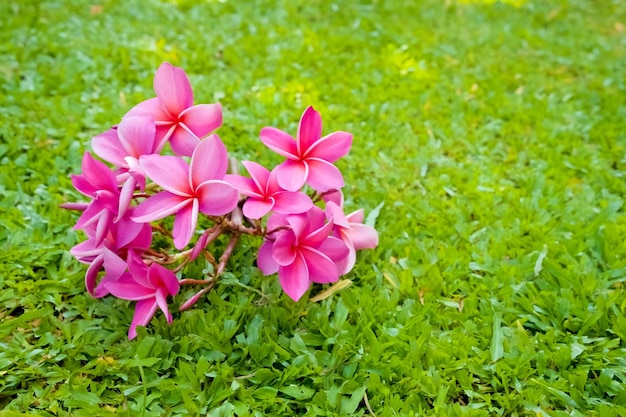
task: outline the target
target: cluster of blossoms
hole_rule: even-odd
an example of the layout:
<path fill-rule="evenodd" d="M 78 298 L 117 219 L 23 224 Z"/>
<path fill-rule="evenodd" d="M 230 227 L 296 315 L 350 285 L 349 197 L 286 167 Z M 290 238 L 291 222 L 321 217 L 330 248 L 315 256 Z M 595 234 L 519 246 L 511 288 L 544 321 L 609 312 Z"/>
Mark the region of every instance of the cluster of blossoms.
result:
<path fill-rule="evenodd" d="M 146 326 L 159 308 L 170 323 L 172 318 L 166 299 L 177 294 L 182 284 L 202 285 L 202 289 L 182 304 L 181 310 L 188 308 L 214 286 L 241 234 L 257 236 L 263 240 L 258 253 L 257 265 L 266 276 L 278 272 L 281 286 L 288 296 L 297 301 L 313 283 L 335 282 L 354 267 L 357 249 L 374 248 L 378 242 L 377 231 L 363 223 L 363 210 L 344 215 L 342 188 L 344 184 L 343 176 L 333 163 L 348 153 L 352 143 L 352 135 L 345 132 L 335 132 L 322 137 L 321 116 L 310 106 L 302 115 L 296 137 L 273 127 L 264 127 L 259 138 L 271 150 L 287 159 L 271 170 L 251 161 L 242 162 L 250 177 L 238 175 L 236 163 L 229 159 L 225 145 L 214 132 L 223 123 L 220 104 L 195 104 L 190 83 L 183 69 L 164 63 L 156 72 L 154 82 L 155 97 L 138 104 L 127 113 L 116 126 L 92 139 L 93 152 L 112 167 L 85 152 L 82 162 L 82 174 L 71 176 L 74 187 L 88 198 L 89 202 L 67 203 L 62 207 L 83 211 L 74 228 L 85 232 L 87 239 L 70 250 L 79 261 L 88 265 L 85 280 L 87 291 L 97 299 L 108 295 L 137 302 L 128 335 L 130 339 L 136 337 L 136 326 Z M 210 275 L 202 279 L 178 278 L 185 266 L 201 255 L 212 265 Z M 177 251 L 151 248 L 155 232 L 171 238 Z M 218 260 L 208 248 L 221 234 L 229 237 L 228 244 Z M 172 232 L 157 221 L 174 215 Z M 172 154 L 163 155 L 167 143 Z M 196 230 L 203 224 L 209 225 L 205 230 Z"/>

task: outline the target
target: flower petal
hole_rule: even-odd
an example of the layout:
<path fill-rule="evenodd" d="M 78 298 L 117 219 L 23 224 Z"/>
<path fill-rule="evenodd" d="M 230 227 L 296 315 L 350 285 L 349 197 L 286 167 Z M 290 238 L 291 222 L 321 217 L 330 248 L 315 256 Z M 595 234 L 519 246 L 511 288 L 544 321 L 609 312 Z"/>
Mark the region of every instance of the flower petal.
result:
<path fill-rule="evenodd" d="M 339 169 L 333 165 L 333 164 L 322 159 L 314 158 L 308 158 L 306 161 L 309 167 L 309 171 L 306 183 L 310 185 L 313 189 L 320 192 L 324 192 L 335 189 L 341 189 L 344 185 L 343 177 Z"/>
<path fill-rule="evenodd" d="M 331 232 L 334 225 L 331 221 L 322 226 L 303 237 L 300 241 L 300 245 L 307 246 L 313 248 L 317 248 L 327 239 Z"/>
<path fill-rule="evenodd" d="M 257 266 L 265 276 L 278 272 L 279 266 L 273 258 L 272 255 L 273 245 L 273 241 L 265 240 L 259 249 L 257 257 Z"/>
<path fill-rule="evenodd" d="M 291 214 L 304 213 L 313 207 L 313 202 L 309 196 L 302 192 L 296 192 L 283 191 L 273 194 L 275 202 L 273 209 L 274 212 L 285 214 Z"/>
<path fill-rule="evenodd" d="M 176 213 L 192 202 L 190 198 L 178 196 L 166 191 L 163 191 L 152 196 L 137 206 L 133 212 L 131 219 L 138 223 L 146 223 L 161 219 Z"/>
<path fill-rule="evenodd" d="M 327 218 L 333 220 L 334 225 L 344 228 L 349 228 L 350 224 L 344 213 L 342 208 L 333 202 L 330 201 L 326 203 L 325 213 Z"/>
<path fill-rule="evenodd" d="M 104 260 L 104 254 L 102 253 L 96 257 L 91 263 L 88 268 L 86 272 L 85 279 L 85 285 L 87 290 L 89 294 L 95 297 L 94 289 L 98 274 L 103 264 Z"/>
<path fill-rule="evenodd" d="M 189 167 L 182 158 L 175 156 L 165 156 L 153 154 L 154 155 L 142 155 L 139 161 L 142 168 L 148 177 L 164 189 L 176 195 L 188 197 L 193 194 L 189 184 Z"/>
<path fill-rule="evenodd" d="M 353 137 L 351 133 L 340 131 L 330 134 L 320 139 L 312 145 L 307 151 L 305 155 L 307 157 L 313 157 L 322 159 L 332 163 L 344 156 L 348 153 L 352 144 Z"/>
<path fill-rule="evenodd" d="M 359 250 L 367 248 L 375 248 L 378 244 L 378 234 L 376 230 L 372 227 L 367 225 L 356 223 L 351 223 L 349 230 L 344 230 L 341 232 L 350 239 L 354 246 L 356 250 Z"/>
<path fill-rule="evenodd" d="M 161 289 L 156 292 L 155 297 L 158 306 L 161 310 L 165 316 L 166 318 L 167 323 L 169 324 L 173 321 L 173 317 L 169 311 L 166 299 L 166 295 L 164 294 L 164 290 Z"/>
<path fill-rule="evenodd" d="M 221 106 L 218 102 L 217 104 L 201 104 L 190 107 L 183 111 L 179 116 L 180 123 L 181 123 L 188 127 L 197 137 L 202 138 L 206 136 L 213 131 L 220 127 L 222 123 L 222 110 Z"/>
<path fill-rule="evenodd" d="M 274 242 L 272 250 L 272 257 L 279 265 L 284 266 L 292 264 L 299 253 L 295 247 L 296 241 L 295 235 L 290 231 L 284 231 L 279 233 Z"/>
<path fill-rule="evenodd" d="M 156 299 L 152 298 L 150 299 L 138 301 L 136 305 L 134 315 L 129 329 L 128 336 L 129 340 L 134 339 L 137 335 L 136 328 L 139 324 L 139 326 L 146 326 L 150 321 L 154 315 L 157 309 L 157 304 Z"/>
<path fill-rule="evenodd" d="M 176 213 L 173 229 L 173 235 L 174 245 L 178 250 L 182 250 L 190 242 L 196 227 L 198 215 L 198 205 L 199 207 L 198 199 L 194 198 L 189 200 L 192 203 L 186 206 Z"/>
<path fill-rule="evenodd" d="M 282 156 L 291 159 L 298 159 L 298 153 L 296 143 L 292 136 L 285 132 L 273 127 L 264 127 L 260 132 L 260 139 L 268 148 Z"/>
<path fill-rule="evenodd" d="M 338 262 L 345 258 L 349 253 L 352 243 L 335 237 L 329 236 L 318 248 L 317 250 L 324 254 L 334 262 Z"/>
<path fill-rule="evenodd" d="M 283 266 L 279 267 L 279 278 L 281 286 L 286 294 L 295 301 L 298 301 L 302 296 L 310 287 L 309 275 L 306 263 L 301 255 L 300 255 L 295 258 L 293 263 L 287 266 Z"/>
<path fill-rule="evenodd" d="M 185 71 L 166 62 L 165 62 L 157 69 L 154 79 L 154 89 L 158 98 L 161 102 L 163 106 L 172 118 L 177 118 L 180 113 L 187 108 L 193 106 L 193 94 L 191 86 Z"/>
<path fill-rule="evenodd" d="M 136 116 L 148 116 L 152 117 L 157 124 L 161 124 L 165 122 L 171 122 L 177 120 L 170 115 L 169 115 L 163 106 L 161 101 L 156 97 L 145 100 L 136 105 L 127 112 L 124 118 Z"/>
<path fill-rule="evenodd" d="M 271 211 L 275 204 L 274 198 L 270 197 L 266 199 L 250 198 L 244 203 L 243 208 L 243 214 L 247 217 L 251 219 L 259 219 L 261 218 Z"/>
<path fill-rule="evenodd" d="M 216 180 L 210 180 L 203 183 L 197 188 L 196 193 L 199 203 L 199 211 L 207 215 L 216 215 L 218 216 L 226 214 L 233 210 L 237 206 L 238 200 L 238 193 L 230 184 L 224 181 Z"/>
<path fill-rule="evenodd" d="M 152 264 L 149 269 L 148 274 L 149 281 L 156 287 L 154 288 L 160 288 L 166 290 L 167 294 L 172 296 L 176 295 L 179 291 L 180 287 L 179 282 L 174 273 L 168 269 L 158 264 Z"/>
<path fill-rule="evenodd" d="M 105 190 L 112 191 L 117 190 L 117 182 L 113 173 L 104 163 L 93 158 L 90 152 L 85 152 L 82 161 L 81 167 L 84 178 L 90 184 L 97 190 Z"/>
<path fill-rule="evenodd" d="M 172 125 L 169 140 L 172 149 L 178 156 L 191 156 L 195 148 L 201 143 L 201 139 L 190 130 L 186 125 L 176 124 Z"/>
<path fill-rule="evenodd" d="M 310 105 L 304 112 L 299 123 L 298 134 L 296 139 L 298 152 L 300 155 L 304 156 L 308 150 L 314 143 L 320 139 L 322 131 L 322 120 L 320 114 Z"/>
<path fill-rule="evenodd" d="M 306 161 L 294 161 L 288 159 L 276 167 L 276 172 L 278 184 L 284 189 L 288 191 L 299 191 L 308 179 L 309 175 L 309 167 Z"/>
<path fill-rule="evenodd" d="M 139 285 L 129 274 L 125 274 L 120 279 L 107 281 L 104 285 L 109 292 L 116 297 L 121 299 L 133 301 L 145 300 L 153 298 L 155 294 L 155 289 L 150 288 Z"/>
<path fill-rule="evenodd" d="M 209 180 L 222 180 L 227 172 L 228 166 L 228 154 L 225 146 L 218 136 L 214 134 L 199 143 L 193 152 L 190 164 L 189 182 L 194 190 L 202 183 Z"/>
<path fill-rule="evenodd" d="M 363 223 L 364 221 L 364 210 L 361 208 L 351 213 L 346 216 L 349 222 L 352 223 Z"/>
<path fill-rule="evenodd" d="M 119 167 L 126 166 L 124 158 L 128 154 L 120 142 L 118 135 L 117 130 L 112 128 L 92 138 L 91 144 L 94 151 L 99 157 Z"/>
<path fill-rule="evenodd" d="M 239 193 L 249 197 L 263 198 L 265 194 L 262 194 L 258 188 L 257 184 L 250 178 L 239 175 L 228 174 L 224 176 L 224 181 L 225 181 L 233 186 Z"/>
<path fill-rule="evenodd" d="M 335 263 L 325 255 L 317 250 L 307 249 L 303 249 L 301 253 L 305 259 L 309 275 L 309 279 L 310 281 L 323 284 L 337 281 L 339 276 Z"/>
<path fill-rule="evenodd" d="M 117 131 L 120 142 L 126 151 L 128 156 L 132 156 L 138 158 L 142 155 L 152 154 L 154 151 L 156 128 L 154 120 L 151 116 L 134 116 L 123 118 L 118 126 Z"/>
<path fill-rule="evenodd" d="M 127 210 L 130 206 L 134 192 L 137 186 L 136 180 L 133 176 L 129 176 L 123 185 L 120 194 L 118 210 L 118 214 L 115 220 L 117 222 L 124 216 Z"/>
<path fill-rule="evenodd" d="M 268 188 L 267 188 L 270 176 L 270 172 L 268 169 L 257 163 L 252 161 L 242 161 L 242 163 L 250 175 L 252 179 L 258 188 L 262 195 L 267 195 Z"/>

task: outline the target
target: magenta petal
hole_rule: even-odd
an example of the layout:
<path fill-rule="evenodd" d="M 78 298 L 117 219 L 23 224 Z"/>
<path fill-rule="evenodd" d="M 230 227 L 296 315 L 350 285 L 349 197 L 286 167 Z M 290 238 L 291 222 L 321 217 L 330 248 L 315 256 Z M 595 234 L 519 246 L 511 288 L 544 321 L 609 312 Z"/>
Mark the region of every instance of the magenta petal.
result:
<path fill-rule="evenodd" d="M 305 235 L 311 226 L 310 217 L 308 212 L 304 214 L 295 214 L 286 216 L 287 224 L 291 229 L 297 240 L 303 239 L 306 237 Z"/>
<path fill-rule="evenodd" d="M 196 193 L 200 204 L 199 211 L 207 215 L 213 215 L 220 216 L 228 213 L 236 207 L 238 202 L 238 193 L 230 184 L 224 181 L 215 180 L 211 180 L 203 183 L 197 188 Z"/>
<path fill-rule="evenodd" d="M 120 195 L 118 210 L 118 214 L 115 220 L 116 222 L 120 220 L 125 214 L 130 205 L 135 190 L 137 185 L 135 178 L 133 176 L 129 176 L 123 185 L 121 190 Z"/>
<path fill-rule="evenodd" d="M 349 152 L 352 142 L 353 137 L 351 133 L 339 131 L 330 134 L 320 139 L 316 142 L 307 150 L 306 157 L 313 157 L 322 159 L 332 163 L 344 156 Z"/>
<path fill-rule="evenodd" d="M 363 209 L 359 209 L 351 213 L 346 216 L 349 222 L 352 223 L 363 223 L 364 221 L 364 211 Z"/>
<path fill-rule="evenodd" d="M 240 175 L 228 174 L 224 176 L 224 181 L 230 184 L 241 194 L 251 197 L 262 198 L 264 197 L 264 193 L 261 193 L 256 184 L 251 178 L 244 177 Z"/>
<path fill-rule="evenodd" d="M 295 249 L 296 240 L 294 234 L 289 231 L 282 231 L 277 237 L 274 242 L 272 250 L 272 257 L 279 265 L 284 266 L 292 264 L 298 254 L 296 247 Z"/>
<path fill-rule="evenodd" d="M 146 223 L 161 219 L 176 213 L 192 202 L 190 198 L 178 196 L 166 191 L 164 191 L 150 197 L 135 208 L 131 217 L 132 220 L 138 223 Z"/>
<path fill-rule="evenodd" d="M 209 180 L 222 180 L 227 172 L 228 166 L 228 156 L 226 148 L 223 143 L 217 135 L 212 135 L 199 143 L 193 152 L 191 160 L 189 173 L 190 175 L 189 182 L 194 190 L 202 183 Z"/>
<path fill-rule="evenodd" d="M 356 250 L 359 250 L 367 248 L 375 248 L 378 244 L 378 234 L 376 230 L 372 227 L 364 224 L 352 223 L 349 230 L 343 230 L 342 233 L 346 235 L 350 239 L 354 246 Z"/>
<path fill-rule="evenodd" d="M 173 66 L 165 61 L 158 69 L 154 78 L 154 89 L 157 96 L 167 111 L 173 118 L 177 118 L 180 113 L 187 108 L 193 106 L 193 93 L 190 83 L 184 70 Z"/>
<path fill-rule="evenodd" d="M 126 300 L 135 301 L 150 299 L 154 297 L 155 293 L 155 289 L 145 287 L 137 284 L 130 276 L 130 274 L 125 274 L 123 277 L 115 281 L 108 281 L 104 284 L 107 290 L 113 295 L 118 298 Z"/>
<path fill-rule="evenodd" d="M 117 254 L 106 248 L 103 251 L 103 263 L 106 275 L 105 277 L 106 279 L 115 281 L 115 280 L 119 279 L 126 270 L 128 266 L 126 262 Z"/>
<path fill-rule="evenodd" d="M 270 176 L 270 171 L 261 165 L 252 161 L 242 161 L 242 163 L 250 175 L 252 180 L 256 185 L 259 191 L 264 195 L 266 195 L 268 188 L 268 184 Z"/>
<path fill-rule="evenodd" d="M 309 196 L 302 192 L 297 192 L 281 191 L 273 194 L 273 196 L 275 203 L 273 211 L 284 214 L 293 214 L 304 213 L 313 207 L 313 202 Z"/>
<path fill-rule="evenodd" d="M 321 159 L 313 158 L 308 158 L 306 161 L 309 167 L 309 174 L 306 181 L 314 190 L 321 192 L 342 188 L 344 185 L 343 177 L 339 169 L 331 163 Z"/>
<path fill-rule="evenodd" d="M 137 302 L 133 318 L 129 329 L 128 336 L 129 340 L 133 339 L 137 336 L 136 327 L 139 326 L 146 326 L 154 315 L 157 309 L 157 304 L 156 299 L 152 298 L 150 299 L 142 300 Z"/>
<path fill-rule="evenodd" d="M 320 139 L 322 131 L 322 120 L 320 115 L 313 107 L 309 106 L 304 112 L 300 120 L 297 138 L 298 153 L 303 156 L 314 143 Z"/>
<path fill-rule="evenodd" d="M 322 226 L 312 232 L 307 236 L 300 240 L 301 245 L 302 244 L 313 248 L 317 248 L 327 239 L 331 232 L 334 225 L 331 221 Z"/>
<path fill-rule="evenodd" d="M 126 151 L 120 142 L 116 129 L 109 129 L 107 131 L 92 138 L 91 144 L 94 151 L 99 157 L 119 167 L 125 166 L 124 156 L 127 156 Z"/>
<path fill-rule="evenodd" d="M 273 241 L 265 240 L 259 249 L 257 257 L 257 266 L 265 276 L 278 272 L 279 266 L 273 258 L 272 255 L 273 245 Z"/>
<path fill-rule="evenodd" d="M 176 295 L 179 291 L 179 282 L 176 277 L 174 273 L 168 269 L 158 264 L 152 264 L 148 272 L 149 281 L 157 288 L 162 288 L 166 290 L 167 294 L 172 296 Z"/>
<path fill-rule="evenodd" d="M 331 202 L 332 202 L 339 206 L 339 207 L 343 207 L 344 196 L 341 190 L 336 190 L 327 192 L 323 195 L 323 199 L 326 203 Z"/>
<path fill-rule="evenodd" d="M 310 249 L 302 249 L 302 255 L 305 259 L 309 275 L 309 280 L 314 282 L 323 284 L 326 283 L 338 281 L 338 272 L 335 263 L 325 255 L 318 251 Z"/>
<path fill-rule="evenodd" d="M 152 154 L 154 147 L 156 128 L 153 117 L 148 116 L 133 116 L 122 119 L 118 127 L 117 131 L 120 142 L 126 151 L 128 156 L 132 156 L 138 158 L 142 155 Z"/>
<path fill-rule="evenodd" d="M 309 176 L 309 167 L 306 161 L 294 161 L 288 159 L 276 167 L 276 172 L 278 184 L 285 190 L 294 192 L 300 190 L 307 180 Z"/>
<path fill-rule="evenodd" d="M 266 127 L 260 130 L 260 139 L 268 148 L 282 156 L 291 159 L 298 159 L 298 153 L 295 140 L 291 135 L 278 129 L 271 127 Z"/>
<path fill-rule="evenodd" d="M 179 156 L 191 156 L 196 147 L 201 143 L 201 139 L 190 130 L 187 126 L 179 124 L 173 125 L 169 139 L 172 150 Z"/>
<path fill-rule="evenodd" d="M 308 269 L 303 257 L 300 255 L 295 258 L 293 263 L 287 266 L 281 266 L 279 269 L 279 278 L 281 286 L 287 295 L 295 301 L 298 301 L 308 289 L 310 285 Z"/>
<path fill-rule="evenodd" d="M 164 189 L 174 194 L 181 196 L 191 196 L 193 193 L 189 184 L 189 167 L 182 158 L 175 156 L 165 156 L 153 154 L 154 155 L 145 155 L 140 158 L 140 164 L 146 175 Z"/>
<path fill-rule="evenodd" d="M 104 254 L 102 253 L 96 257 L 91 263 L 88 268 L 86 272 L 85 279 L 85 285 L 87 290 L 90 295 L 95 296 L 94 289 L 98 274 L 103 264 L 104 260 Z"/>
<path fill-rule="evenodd" d="M 189 128 L 197 137 L 202 138 L 221 126 L 222 122 L 222 109 L 220 104 L 200 104 L 188 108 L 179 115 L 180 122 Z"/>
<path fill-rule="evenodd" d="M 326 205 L 325 212 L 327 218 L 332 219 L 334 224 L 343 228 L 349 228 L 350 224 L 344 213 L 342 208 L 333 202 L 329 200 Z"/>
<path fill-rule="evenodd" d="M 328 257 L 333 261 L 336 262 L 340 261 L 345 258 L 349 253 L 352 242 L 347 242 L 341 239 L 330 236 L 316 249 Z"/>
<path fill-rule="evenodd" d="M 259 219 L 261 218 L 271 211 L 275 203 L 273 198 L 271 197 L 265 199 L 250 198 L 244 203 L 243 208 L 243 214 L 247 217 L 251 219 Z"/>
<path fill-rule="evenodd" d="M 136 116 L 150 116 L 155 122 L 160 123 L 168 122 L 177 120 L 171 117 L 166 111 L 158 97 L 153 97 L 155 98 L 148 99 L 136 105 L 127 112 L 124 118 Z"/>
<path fill-rule="evenodd" d="M 97 190 L 105 190 L 112 191 L 117 189 L 117 182 L 113 173 L 104 163 L 93 158 L 93 157 L 89 152 L 85 152 L 81 166 L 83 176 L 87 182 L 93 186 Z"/>
<path fill-rule="evenodd" d="M 166 295 L 164 294 L 164 290 L 158 290 L 155 295 L 155 298 L 158 306 L 161 310 L 165 316 L 166 318 L 167 323 L 169 324 L 173 321 L 173 317 L 169 311 L 166 299 Z"/>
<path fill-rule="evenodd" d="M 190 242 L 196 227 L 198 215 L 198 208 L 199 204 L 196 198 L 190 200 L 191 202 L 177 213 L 174 221 L 173 234 L 174 245 L 178 250 L 182 250 Z"/>
<path fill-rule="evenodd" d="M 344 275 L 351 271 L 354 266 L 356 262 L 356 251 L 352 243 L 348 241 L 346 245 L 348 248 L 348 255 L 343 258 L 344 259 L 334 260 L 336 264 L 338 272 L 340 276 Z"/>

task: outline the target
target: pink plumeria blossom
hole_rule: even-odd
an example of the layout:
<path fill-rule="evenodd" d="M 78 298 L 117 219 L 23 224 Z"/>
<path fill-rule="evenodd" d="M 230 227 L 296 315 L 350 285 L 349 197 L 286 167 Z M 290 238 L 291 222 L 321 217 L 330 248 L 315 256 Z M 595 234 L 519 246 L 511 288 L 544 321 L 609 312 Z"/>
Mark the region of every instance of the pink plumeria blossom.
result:
<path fill-rule="evenodd" d="M 136 326 L 147 326 L 159 307 L 165 315 L 168 323 L 172 323 L 172 317 L 167 304 L 167 297 L 176 295 L 179 291 L 179 282 L 173 272 L 156 263 L 147 266 L 140 257 L 130 251 L 128 259 L 128 271 L 123 273 L 117 280 L 107 280 L 102 283 L 110 293 L 116 297 L 137 302 L 134 315 L 128 333 L 128 339 L 134 339 L 137 335 Z"/>
<path fill-rule="evenodd" d="M 289 191 L 298 191 L 306 183 L 316 190 L 322 192 L 334 189 L 341 189 L 344 185 L 343 175 L 333 163 L 348 153 L 352 143 L 352 134 L 340 131 L 322 137 L 322 122 L 320 114 L 311 107 L 308 107 L 303 114 L 300 121 L 296 139 L 287 133 L 272 127 L 266 127 L 261 130 L 260 135 L 261 141 L 270 149 L 287 158 L 284 162 L 277 167 L 277 179 L 280 186 Z"/>
<path fill-rule="evenodd" d="M 278 185 L 276 170 L 271 172 L 260 164 L 250 161 L 243 161 L 242 163 L 252 178 L 249 178 L 237 175 L 227 175 L 225 179 L 231 184 L 242 194 L 248 197 L 243 206 L 243 214 L 250 219 L 259 219 L 271 211 L 283 214 L 293 214 L 302 213 L 310 209 L 313 205 L 312 199 L 302 192 L 293 192 L 285 190 Z"/>
<path fill-rule="evenodd" d="M 152 240 L 152 227 L 148 224 L 141 224 L 133 222 L 128 218 L 132 211 L 128 211 L 126 215 L 119 222 L 112 224 L 103 240 L 99 243 L 95 238 L 95 224 L 84 229 L 89 239 L 73 247 L 70 252 L 78 261 L 89 265 L 85 277 L 85 285 L 88 293 L 97 298 L 107 295 L 108 291 L 101 285 L 96 286 L 98 274 L 104 266 L 106 279 L 116 279 L 123 273 L 126 268 L 125 258 L 130 250 L 136 253 L 142 253 L 150 247 Z"/>
<path fill-rule="evenodd" d="M 310 286 L 311 282 L 322 283 L 334 282 L 338 280 L 339 274 L 336 264 L 348 256 L 349 251 L 345 243 L 337 238 L 330 236 L 333 226 L 332 222 L 325 223 L 324 213 L 320 208 L 314 207 L 302 214 L 285 215 L 275 214 L 268 220 L 268 229 L 272 230 L 279 229 L 263 243 L 259 250 L 257 265 L 266 276 L 278 271 L 281 286 L 286 294 L 297 302 Z"/>
<path fill-rule="evenodd" d="M 132 219 L 141 223 L 154 221 L 175 214 L 173 234 L 175 248 L 181 250 L 189 243 L 196 227 L 199 212 L 209 215 L 225 215 L 236 207 L 238 200 L 238 193 L 231 185 L 223 180 L 227 171 L 228 157 L 225 146 L 217 135 L 212 135 L 198 144 L 194 151 L 189 166 L 182 158 L 175 156 L 149 155 L 140 157 L 140 163 L 146 175 L 165 190 L 152 196 L 137 206 Z"/>
<path fill-rule="evenodd" d="M 123 184 L 121 189 L 118 213 L 118 219 L 122 217 L 130 205 L 134 191 L 138 188 L 143 191 L 145 184 L 145 175 L 139 163 L 139 158 L 143 155 L 159 153 L 161 149 L 155 138 L 156 132 L 156 126 L 151 116 L 132 116 L 123 119 L 118 126 L 92 138 L 92 147 L 97 155 L 118 167 L 116 174 L 118 182 Z"/>
<path fill-rule="evenodd" d="M 341 239 L 347 246 L 349 250 L 348 256 L 344 259 L 337 263 L 340 275 L 346 274 L 354 267 L 356 260 L 356 251 L 368 248 L 375 248 L 378 244 L 378 235 L 376 231 L 373 227 L 363 224 L 364 216 L 364 210 L 360 209 L 347 215 L 344 214 L 343 207 L 332 201 L 327 201 L 325 213 L 328 219 L 332 219 L 334 224 L 333 235 Z"/>
<path fill-rule="evenodd" d="M 180 156 L 190 156 L 201 139 L 222 125 L 222 110 L 220 104 L 202 104 L 194 105 L 194 97 L 190 82 L 184 70 L 165 62 L 157 70 L 154 79 L 154 87 L 157 97 L 145 101 L 137 105 L 127 113 L 126 117 L 140 115 L 153 117 L 156 125 L 156 139 L 157 147 L 162 147 L 166 141 L 169 141 L 173 151 Z"/>
<path fill-rule="evenodd" d="M 114 173 L 102 162 L 95 159 L 89 152 L 85 152 L 82 162 L 82 174 L 71 176 L 72 183 L 77 190 L 92 199 L 84 209 L 82 214 L 74 227 L 75 230 L 83 229 L 91 225 L 95 225 L 95 233 L 94 238 L 97 244 L 101 243 L 118 214 L 120 194 Z"/>

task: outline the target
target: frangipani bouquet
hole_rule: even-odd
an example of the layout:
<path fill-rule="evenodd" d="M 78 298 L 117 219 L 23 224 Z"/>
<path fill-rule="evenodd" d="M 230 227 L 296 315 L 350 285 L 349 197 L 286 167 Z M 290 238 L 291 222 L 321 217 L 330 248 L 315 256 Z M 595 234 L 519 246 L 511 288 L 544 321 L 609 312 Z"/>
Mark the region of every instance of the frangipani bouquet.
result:
<path fill-rule="evenodd" d="M 310 106 L 304 111 L 295 137 L 274 127 L 266 127 L 260 130 L 261 143 L 286 159 L 271 170 L 253 161 L 242 161 L 250 177 L 239 175 L 236 161 L 230 160 L 225 145 L 214 131 L 222 125 L 221 104 L 195 104 L 190 82 L 182 69 L 163 62 L 155 74 L 154 85 L 156 96 L 133 107 L 117 125 L 92 139 L 93 152 L 112 167 L 85 152 L 82 163 L 82 173 L 71 177 L 74 187 L 88 198 L 88 202 L 66 203 L 62 207 L 83 211 L 74 228 L 85 233 L 88 238 L 71 249 L 78 261 L 88 265 L 85 278 L 86 290 L 97 299 L 109 295 L 137 302 L 128 334 L 130 340 L 137 336 L 136 327 L 146 325 L 160 308 L 170 324 L 172 319 L 166 299 L 179 293 L 180 285 L 202 285 L 201 289 L 181 305 L 181 310 L 188 308 L 215 285 L 242 233 L 262 239 L 256 264 L 265 275 L 278 274 L 282 289 L 294 300 L 298 301 L 313 283 L 333 283 L 353 268 L 357 250 L 376 247 L 378 240 L 377 231 L 363 223 L 363 209 L 345 215 L 343 203 L 344 178 L 334 163 L 349 152 L 353 135 L 340 131 L 323 136 L 321 115 Z M 208 277 L 181 277 L 184 267 L 201 255 L 213 265 L 212 271 Z M 155 232 L 172 239 L 174 248 L 155 250 L 151 246 Z M 208 247 L 222 234 L 230 238 L 221 256 L 217 259 Z M 170 216 L 174 217 L 172 231 L 155 222 Z M 200 215 L 209 220 L 210 228 L 197 231 Z"/>

